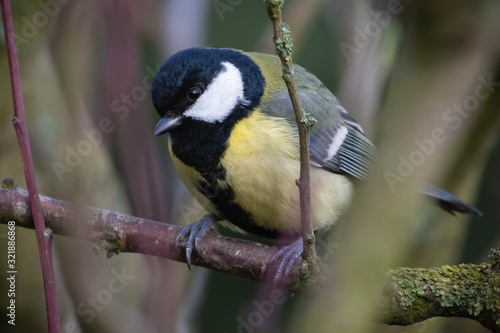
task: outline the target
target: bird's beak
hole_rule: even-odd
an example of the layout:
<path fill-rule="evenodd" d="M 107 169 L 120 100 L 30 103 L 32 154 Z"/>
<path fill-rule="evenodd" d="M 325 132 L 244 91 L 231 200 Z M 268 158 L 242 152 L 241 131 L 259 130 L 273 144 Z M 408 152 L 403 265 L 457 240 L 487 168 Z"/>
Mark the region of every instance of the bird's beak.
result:
<path fill-rule="evenodd" d="M 181 117 L 177 117 L 173 118 L 167 116 L 163 116 L 160 120 L 155 128 L 154 133 L 155 137 L 166 133 L 177 126 L 180 125 L 181 121 Z"/>

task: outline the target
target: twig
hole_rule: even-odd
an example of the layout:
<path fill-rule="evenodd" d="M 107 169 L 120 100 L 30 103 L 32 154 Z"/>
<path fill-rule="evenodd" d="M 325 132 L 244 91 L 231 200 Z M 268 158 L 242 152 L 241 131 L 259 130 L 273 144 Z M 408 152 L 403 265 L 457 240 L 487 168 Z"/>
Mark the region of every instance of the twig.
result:
<path fill-rule="evenodd" d="M 59 323 L 57 311 L 55 288 L 55 283 L 52 256 L 52 235 L 50 230 L 46 230 L 41 210 L 35 178 L 30 146 L 26 125 L 20 78 L 15 45 L 11 10 L 9 0 L 0 0 L 5 36 L 14 108 L 14 112 L 13 123 L 19 143 L 21 153 L 21 157 L 34 221 L 44 284 L 47 315 L 49 332 L 59 332 Z"/>
<path fill-rule="evenodd" d="M 500 250 L 494 250 L 490 258 L 494 264 L 486 263 L 477 265 L 467 264 L 424 269 L 398 268 L 388 273 L 388 279 L 379 303 L 379 322 L 394 325 L 408 325 L 437 316 L 456 317 L 466 317 L 477 321 L 494 332 L 500 332 L 500 294 L 498 290 L 500 283 Z M 96 243 L 96 247 L 109 253 L 132 252 L 157 256 L 185 263 L 185 250 L 182 246 L 176 247 L 175 240 L 181 228 L 176 226 L 135 217 L 103 209 L 75 205 L 47 197 L 40 196 L 42 210 L 48 226 L 56 234 L 72 237 L 86 237 Z M 221 236 L 214 232 L 209 232 L 203 239 L 198 249 L 201 255 L 193 251 L 192 264 L 236 276 L 256 280 L 263 280 L 270 260 L 276 252 L 276 248 L 267 246 L 259 243 Z M 14 185 L 12 180 L 5 180 L 0 190 L 0 224 L 15 220 L 18 227 L 33 228 L 33 221 L 29 207 L 28 192 Z M 83 223 L 89 227 L 89 233 L 85 235 L 76 232 Z"/>
<path fill-rule="evenodd" d="M 282 22 L 281 14 L 281 10 L 284 0 L 266 0 L 266 6 L 268 14 L 273 26 L 275 49 L 281 61 L 282 65 L 283 79 L 287 87 L 293 107 L 298 128 L 300 144 L 300 178 L 297 184 L 299 188 L 300 196 L 301 220 L 304 249 L 302 255 L 303 262 L 306 263 L 310 273 L 316 274 L 319 270 L 319 264 L 316 258 L 315 247 L 315 237 L 313 231 L 311 215 L 311 206 L 309 160 L 309 131 L 316 121 L 311 115 L 303 111 L 293 77 L 294 73 L 292 61 L 292 46 L 289 26 Z"/>

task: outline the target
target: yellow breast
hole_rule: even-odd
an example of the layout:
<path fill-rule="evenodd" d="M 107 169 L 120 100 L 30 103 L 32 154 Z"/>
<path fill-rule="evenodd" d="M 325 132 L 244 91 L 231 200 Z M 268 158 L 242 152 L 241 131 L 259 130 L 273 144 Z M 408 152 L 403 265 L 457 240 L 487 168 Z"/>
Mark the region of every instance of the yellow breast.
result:
<path fill-rule="evenodd" d="M 300 177 L 298 136 L 296 128 L 283 119 L 266 116 L 255 110 L 249 117 L 243 119 L 235 125 L 230 138 L 227 149 L 222 158 L 222 164 L 226 170 L 226 180 L 235 193 L 235 202 L 252 215 L 255 223 L 263 228 L 280 231 L 298 232 L 300 228 L 300 215 L 299 192 L 295 182 Z M 331 173 L 319 168 L 311 167 L 311 185 L 313 220 L 314 229 L 318 229 L 334 223 L 342 211 L 349 203 L 352 190 L 351 182 L 345 177 Z"/>
<path fill-rule="evenodd" d="M 300 176 L 298 135 L 295 127 L 284 119 L 266 116 L 255 110 L 249 117 L 243 119 L 236 124 L 233 130 L 221 162 L 226 171 L 224 181 L 219 181 L 217 185 L 221 190 L 230 186 L 234 192 L 234 202 L 251 215 L 255 224 L 267 229 L 284 232 L 300 232 L 300 215 L 299 192 L 295 182 Z M 315 230 L 334 224 L 342 212 L 348 205 L 352 194 L 352 183 L 345 177 L 311 166 L 311 193 L 313 226 Z M 185 185 L 192 194 L 209 213 L 219 213 L 216 208 L 207 197 L 198 191 L 197 186 L 204 179 L 195 169 L 187 166 L 174 156 L 170 150 L 174 164 Z"/>

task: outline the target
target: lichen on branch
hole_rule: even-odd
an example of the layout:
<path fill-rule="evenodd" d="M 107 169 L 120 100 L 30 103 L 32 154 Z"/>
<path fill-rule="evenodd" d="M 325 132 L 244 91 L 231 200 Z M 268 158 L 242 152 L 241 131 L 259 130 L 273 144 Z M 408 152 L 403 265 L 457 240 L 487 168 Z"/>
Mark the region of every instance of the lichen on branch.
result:
<path fill-rule="evenodd" d="M 495 268 L 499 264 L 498 257 L 494 263 L 470 264 L 463 264 L 452 266 L 448 265 L 434 268 L 398 268 L 389 271 L 389 282 L 386 286 L 381 301 L 381 317 L 383 322 L 398 325 L 407 325 L 422 321 L 436 316 L 447 317 L 460 317 L 469 318 L 477 321 L 494 332 L 500 332 L 500 274 Z M 491 252 L 498 253 L 498 249 Z"/>

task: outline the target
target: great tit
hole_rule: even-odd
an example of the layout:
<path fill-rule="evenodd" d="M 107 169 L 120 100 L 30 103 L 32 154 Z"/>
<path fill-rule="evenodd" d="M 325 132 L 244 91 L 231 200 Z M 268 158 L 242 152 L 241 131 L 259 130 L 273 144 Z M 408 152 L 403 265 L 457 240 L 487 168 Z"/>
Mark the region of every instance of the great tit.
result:
<path fill-rule="evenodd" d="M 275 258 L 282 257 L 286 267 L 290 267 L 299 256 L 302 248 L 299 195 L 295 180 L 299 178 L 299 140 L 293 108 L 284 82 L 279 58 L 271 55 L 216 48 L 191 48 L 179 52 L 169 58 L 155 76 L 151 89 L 153 103 L 161 118 L 154 131 L 155 135 L 169 134 L 169 150 L 178 174 L 190 192 L 209 213 L 200 220 L 183 228 L 178 237 L 177 242 L 186 240 L 186 258 L 189 267 L 191 254 L 207 231 L 219 222 L 230 228 L 272 238 L 288 234 L 296 239 L 288 248 L 280 250 Z M 298 65 L 294 65 L 295 81 L 303 108 L 318 120 L 310 133 L 310 169 L 313 229 L 317 230 L 332 226 L 349 203 L 353 192 L 353 181 L 367 179 L 375 157 L 375 148 L 365 136 L 361 127 L 339 103 L 336 97 L 312 74 Z M 430 187 L 423 192 L 435 199 L 444 210 L 481 215 L 478 210 L 437 187 Z"/>

